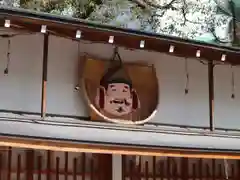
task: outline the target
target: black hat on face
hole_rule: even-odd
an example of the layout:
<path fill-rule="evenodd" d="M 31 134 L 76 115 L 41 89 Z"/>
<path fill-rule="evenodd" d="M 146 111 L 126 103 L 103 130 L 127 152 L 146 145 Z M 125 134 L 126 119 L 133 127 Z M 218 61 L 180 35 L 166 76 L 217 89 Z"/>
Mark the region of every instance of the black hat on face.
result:
<path fill-rule="evenodd" d="M 124 67 L 118 65 L 114 65 L 116 66 L 109 67 L 103 76 L 100 81 L 100 85 L 106 88 L 104 89 L 107 89 L 108 85 L 114 83 L 124 83 L 128 85 L 129 85 L 130 88 L 132 88 L 132 82 L 128 75 L 127 76 L 127 72 L 124 69 Z"/>

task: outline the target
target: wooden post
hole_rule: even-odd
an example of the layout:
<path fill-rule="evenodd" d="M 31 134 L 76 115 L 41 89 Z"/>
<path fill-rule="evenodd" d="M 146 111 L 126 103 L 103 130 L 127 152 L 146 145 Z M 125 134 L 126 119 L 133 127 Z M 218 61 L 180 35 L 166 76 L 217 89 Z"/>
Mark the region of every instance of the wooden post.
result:
<path fill-rule="evenodd" d="M 32 150 L 28 149 L 27 151 L 26 149 L 26 162 L 25 160 L 26 164 L 26 179 L 29 180 L 33 180 L 34 164 L 34 150 Z"/>
<path fill-rule="evenodd" d="M 17 161 L 17 180 L 20 180 L 21 170 L 21 156 L 22 155 L 18 154 Z"/>
<path fill-rule="evenodd" d="M 149 180 L 149 170 L 148 161 L 146 161 L 145 164 L 145 180 Z"/>
<path fill-rule="evenodd" d="M 98 165 L 100 176 L 99 180 L 112 180 L 112 155 L 110 154 L 98 154 Z"/>
<path fill-rule="evenodd" d="M 215 130 L 214 129 L 213 121 L 214 119 L 214 74 L 213 70 L 214 66 L 213 61 L 209 61 L 208 64 L 208 75 L 209 91 L 209 126 L 211 131 Z"/>
<path fill-rule="evenodd" d="M 126 165 L 126 155 L 122 155 L 122 180 L 125 180 L 126 178 L 126 170 L 127 172 Z"/>
<path fill-rule="evenodd" d="M 42 177 L 41 179 L 42 176 L 41 177 L 42 174 L 42 156 L 38 156 L 38 180 L 42 180 Z"/>
<path fill-rule="evenodd" d="M 198 179 L 201 180 L 203 179 L 203 160 L 201 159 L 199 159 L 198 164 L 199 175 Z"/>
<path fill-rule="evenodd" d="M 48 34 L 44 34 L 43 52 L 43 59 L 42 80 L 42 90 L 41 107 L 41 117 L 44 118 L 46 114 L 46 91 L 47 77 L 47 73 L 48 57 L 48 48 L 49 40 L 49 36 Z"/>
<path fill-rule="evenodd" d="M 156 180 L 156 164 L 157 160 L 156 162 L 156 156 L 153 156 L 153 166 L 152 164 L 153 168 L 152 172 L 153 170 L 153 180 Z"/>
<path fill-rule="evenodd" d="M 13 148 L 9 147 L 8 152 L 8 160 L 7 175 L 7 180 L 11 180 L 11 171 L 12 167 L 11 169 L 12 165 L 12 149 Z"/>
<path fill-rule="evenodd" d="M 188 158 L 181 158 L 181 179 L 184 180 L 188 180 L 189 178 L 189 167 Z"/>
<path fill-rule="evenodd" d="M 47 169 L 46 180 L 51 180 L 52 178 L 52 173 L 51 175 L 53 164 L 53 159 L 54 155 L 53 157 L 53 152 L 49 150 L 47 152 Z"/>
<path fill-rule="evenodd" d="M 64 180 L 68 180 L 68 171 L 69 173 L 68 168 L 68 152 L 65 152 L 65 162 L 64 169 L 65 173 L 64 178 L 65 176 Z"/>
<path fill-rule="evenodd" d="M 58 157 L 56 157 L 56 180 L 59 180 L 60 174 L 59 175 L 59 170 L 60 158 Z"/>
<path fill-rule="evenodd" d="M 73 180 L 77 180 L 77 158 L 74 158 L 73 161 Z M 82 175 L 82 180 L 84 180 L 85 176 L 85 171 Z M 85 165 L 86 164 L 82 165 L 85 166 Z"/>

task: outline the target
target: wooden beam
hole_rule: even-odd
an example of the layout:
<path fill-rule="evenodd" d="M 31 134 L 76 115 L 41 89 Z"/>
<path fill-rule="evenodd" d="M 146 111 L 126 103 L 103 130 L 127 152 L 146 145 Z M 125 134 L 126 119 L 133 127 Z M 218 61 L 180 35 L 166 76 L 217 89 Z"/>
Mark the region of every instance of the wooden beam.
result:
<path fill-rule="evenodd" d="M 42 90 L 41 107 L 41 117 L 44 118 L 45 118 L 46 114 L 46 93 L 47 79 L 47 75 L 48 59 L 48 48 L 49 40 L 49 36 L 48 34 L 44 34 L 43 52 L 43 58 L 42 75 Z"/>
<path fill-rule="evenodd" d="M 214 121 L 213 123 L 214 119 L 214 70 L 213 72 L 214 66 L 213 61 L 209 61 L 208 64 L 208 80 L 209 86 L 208 84 L 209 88 L 209 127 L 212 132 L 214 129 Z"/>
<path fill-rule="evenodd" d="M 226 151 L 228 152 L 220 151 L 214 152 L 214 150 L 210 151 L 196 150 L 187 149 L 173 148 L 175 149 L 170 148 L 144 147 L 134 146 L 112 145 L 99 144 L 85 143 L 84 144 L 64 141 L 51 141 L 44 139 L 45 140 L 40 139 L 13 137 L 6 137 L 0 136 L 0 146 L 16 147 L 23 148 L 39 149 L 46 150 L 56 151 L 73 152 L 77 152 L 81 153 L 82 152 L 91 153 L 114 154 L 131 155 L 154 156 L 158 156 L 181 157 L 196 158 L 219 159 L 240 159 L 240 153 Z"/>
<path fill-rule="evenodd" d="M 83 35 L 81 38 L 82 40 L 86 40 L 97 43 L 108 43 L 109 35 L 114 36 L 114 44 L 120 46 L 132 49 L 140 49 L 139 44 L 141 40 L 145 40 L 145 45 L 144 50 L 154 51 L 166 53 L 169 53 L 169 46 L 172 45 L 175 47 L 175 51 L 171 55 L 182 57 L 195 57 L 196 53 L 196 49 L 201 51 L 201 58 L 208 60 L 212 60 L 212 59 L 220 61 L 222 54 L 227 54 L 226 63 L 230 63 L 234 65 L 239 64 L 240 53 L 237 48 L 230 47 L 226 47 L 218 45 L 210 44 L 188 40 L 184 40 L 180 38 L 170 37 L 154 34 L 150 34 L 146 32 L 142 32 L 119 28 L 92 24 L 88 22 L 82 22 L 74 20 L 69 20 L 63 19 L 51 17 L 51 18 L 40 15 L 36 18 L 34 15 L 17 12 L 13 13 L 12 11 L 4 15 L 4 18 L 11 20 L 11 28 L 20 29 L 26 29 L 33 32 L 40 32 L 41 25 L 47 25 L 47 31 L 51 34 L 68 38 L 75 39 L 77 30 L 81 30 Z M 2 27 L 4 24 L 4 19 L 0 20 Z"/>

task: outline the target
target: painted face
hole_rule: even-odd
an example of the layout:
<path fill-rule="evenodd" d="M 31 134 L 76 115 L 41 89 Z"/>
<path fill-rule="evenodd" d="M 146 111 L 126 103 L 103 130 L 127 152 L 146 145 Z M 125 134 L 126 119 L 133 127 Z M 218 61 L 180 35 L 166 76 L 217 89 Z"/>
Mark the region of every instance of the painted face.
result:
<path fill-rule="evenodd" d="M 107 96 L 114 97 L 112 98 L 119 99 L 123 99 L 127 98 L 131 96 L 130 90 L 130 86 L 128 84 L 122 83 L 112 83 L 108 85 L 107 92 Z"/>
<path fill-rule="evenodd" d="M 124 83 L 112 83 L 108 85 L 108 86 L 105 97 L 106 102 L 105 105 L 104 110 L 107 111 L 107 112 L 117 116 L 120 116 L 128 114 L 132 112 L 132 106 L 133 102 L 131 94 L 131 90 L 129 85 Z"/>

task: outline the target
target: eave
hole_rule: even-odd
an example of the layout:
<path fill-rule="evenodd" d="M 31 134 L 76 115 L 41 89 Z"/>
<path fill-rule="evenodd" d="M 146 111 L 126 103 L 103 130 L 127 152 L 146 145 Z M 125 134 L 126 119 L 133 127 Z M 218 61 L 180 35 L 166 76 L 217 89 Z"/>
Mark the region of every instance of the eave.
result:
<path fill-rule="evenodd" d="M 73 39 L 75 39 L 77 29 L 78 31 L 79 29 L 82 33 L 81 39 L 91 41 L 93 42 L 108 43 L 109 36 L 114 36 L 114 45 L 116 45 L 132 49 L 140 49 L 159 52 L 164 53 L 169 53 L 169 48 L 171 45 L 175 47 L 174 52 L 172 55 L 182 57 L 192 58 L 196 58 L 196 51 L 199 50 L 201 51 L 201 59 L 212 61 L 213 60 L 220 61 L 223 54 L 226 55 L 226 59 L 225 63 L 230 63 L 235 65 L 239 64 L 240 58 L 240 53 L 239 48 L 229 47 L 218 45 L 192 41 L 178 38 L 154 34 L 138 31 L 107 26 L 79 20 L 80 19 L 69 18 L 41 13 L 32 12 L 32 11 L 23 10 L 0 7 L 0 23 L 3 28 L 6 19 L 11 20 L 11 28 L 24 30 L 23 29 L 28 30 L 32 32 L 40 32 L 41 26 L 46 24 L 48 33 Z M 140 43 L 141 39 L 145 41 L 145 48 L 140 48 Z"/>
<path fill-rule="evenodd" d="M 184 135 L 171 132 L 152 131 L 151 128 L 144 128 L 136 129 L 129 127 L 122 126 L 117 127 L 110 124 L 94 123 L 92 122 L 84 123 L 80 121 L 78 124 L 68 123 L 55 123 L 47 121 L 42 122 L 41 120 L 32 121 L 29 119 L 16 120 L 7 118 L 0 121 L 0 146 L 15 147 L 59 151 L 78 152 L 101 153 L 114 154 L 133 155 L 162 156 L 179 157 L 221 159 L 240 159 L 240 150 L 239 137 L 218 135 L 203 133 L 195 134 L 188 133 Z"/>

